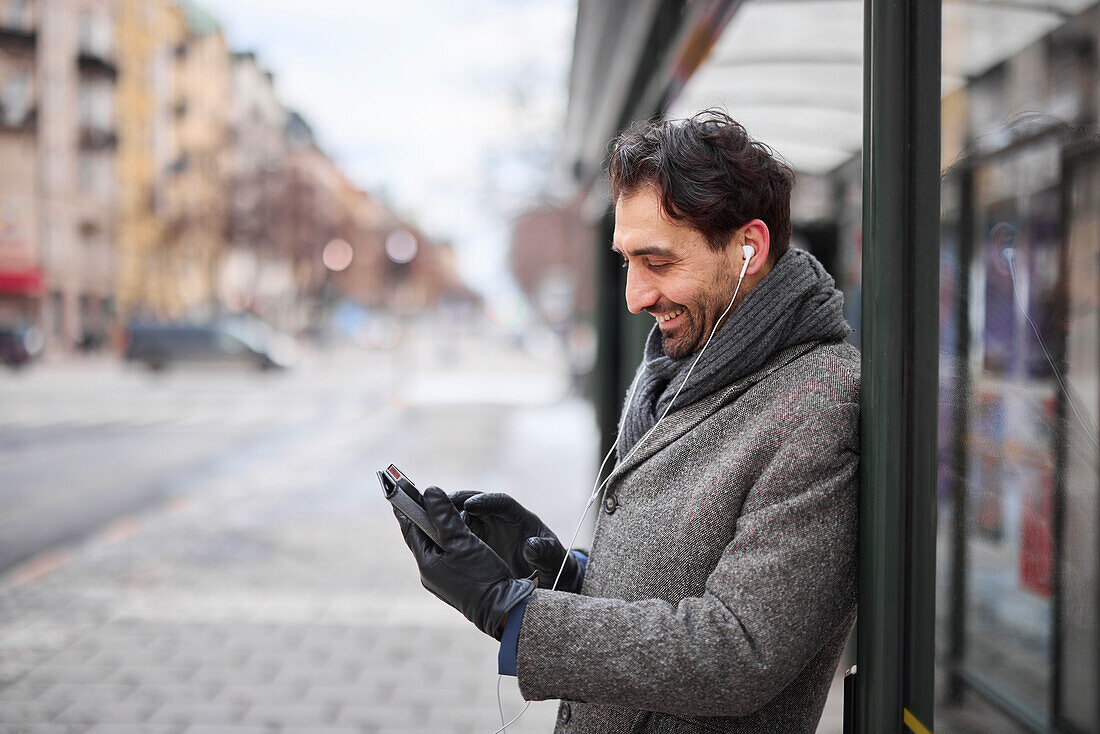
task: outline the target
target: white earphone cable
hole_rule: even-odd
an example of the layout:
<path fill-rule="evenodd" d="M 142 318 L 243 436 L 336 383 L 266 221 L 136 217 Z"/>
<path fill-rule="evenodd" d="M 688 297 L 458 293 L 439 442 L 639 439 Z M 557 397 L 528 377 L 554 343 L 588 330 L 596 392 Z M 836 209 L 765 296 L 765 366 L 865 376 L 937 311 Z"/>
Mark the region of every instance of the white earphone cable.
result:
<path fill-rule="evenodd" d="M 749 263 L 754 253 L 748 247 L 749 251 L 742 267 L 731 301 L 715 324 L 706 342 L 693 362 L 680 386 L 658 420 L 635 444 L 619 464 L 625 463 L 642 444 L 655 430 L 669 413 L 680 393 L 686 385 L 691 374 L 711 342 L 716 332 L 734 305 Z M 550 589 L 555 591 L 588 511 L 599 495 L 608 479 L 600 480 L 605 464 L 615 450 L 621 430 L 621 422 L 616 436 L 598 471 L 592 492 L 587 501 L 572 535 L 554 583 Z M 624 416 L 629 413 L 640 376 L 645 368 L 644 356 L 642 367 L 633 381 L 624 411 Z"/>
<path fill-rule="evenodd" d="M 498 674 L 497 693 L 498 707 L 502 726 L 491 734 L 502 734 L 524 714 L 532 702 L 526 701 L 522 709 L 511 720 L 506 723 L 504 721 L 504 716 L 500 692 L 500 684 L 504 676 Z"/>
<path fill-rule="evenodd" d="M 719 327 L 734 305 L 749 263 L 754 253 L 751 247 L 745 247 L 746 255 L 731 301 L 714 325 L 706 342 L 686 374 L 684 379 L 666 408 L 656 423 L 635 444 L 619 464 L 625 463 L 645 440 L 651 435 L 669 413 L 680 393 L 686 385 L 695 367 L 711 342 Z M 589 510 L 594 503 L 610 476 L 600 481 L 605 466 L 617 445 L 622 426 L 621 422 L 615 439 L 600 465 L 593 488 L 567 546 L 562 562 L 550 590 L 556 590 L 567 562 L 573 550 L 573 546 Z M 503 711 L 500 695 L 500 675 L 497 687 L 498 707 L 501 715 L 502 727 L 492 734 L 501 734 L 524 714 L 530 705 L 529 700 L 521 711 L 507 724 L 503 723 Z M 644 355 L 642 367 L 637 373 L 631 385 L 623 415 L 627 415 L 631 407 L 640 376 L 645 369 Z"/>

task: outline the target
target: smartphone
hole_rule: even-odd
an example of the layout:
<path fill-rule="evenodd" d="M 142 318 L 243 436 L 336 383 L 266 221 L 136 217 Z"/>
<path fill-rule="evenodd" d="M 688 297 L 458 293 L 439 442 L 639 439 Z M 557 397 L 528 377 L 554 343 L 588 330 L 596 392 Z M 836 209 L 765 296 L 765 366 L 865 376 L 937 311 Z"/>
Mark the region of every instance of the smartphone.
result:
<path fill-rule="evenodd" d="M 390 464 L 383 472 L 379 472 L 384 492 L 388 498 L 399 489 L 404 492 L 411 499 L 423 508 L 423 498 L 411 480 L 393 464 Z"/>
<path fill-rule="evenodd" d="M 439 533 L 426 514 L 422 496 L 410 479 L 392 463 L 385 469 L 376 473 L 381 485 L 386 499 L 411 520 L 419 528 L 438 546 L 442 548 Z"/>

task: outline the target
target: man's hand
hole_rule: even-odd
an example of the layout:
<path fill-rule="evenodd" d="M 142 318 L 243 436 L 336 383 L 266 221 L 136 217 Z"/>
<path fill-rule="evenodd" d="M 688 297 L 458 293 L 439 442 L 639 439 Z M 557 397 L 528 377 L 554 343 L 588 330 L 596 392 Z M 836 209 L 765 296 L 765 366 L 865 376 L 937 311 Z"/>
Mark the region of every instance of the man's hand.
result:
<path fill-rule="evenodd" d="M 394 507 L 394 513 L 400 524 L 403 536 L 419 567 L 422 584 L 435 595 L 458 610 L 485 633 L 499 640 L 507 614 L 515 605 L 530 594 L 535 585 L 529 579 L 516 579 L 500 557 L 468 529 L 446 493 L 434 486 L 423 491 L 424 507 L 430 520 L 440 532 L 442 548 L 438 546 L 407 517 Z"/>
<path fill-rule="evenodd" d="M 537 574 L 540 588 L 553 588 L 579 594 L 585 570 L 577 558 L 567 552 L 553 532 L 536 516 L 507 494 L 499 493 L 487 493 L 465 490 L 450 495 L 456 509 L 460 510 L 467 526 L 492 549 L 506 561 L 513 574 L 520 579 Z M 565 567 L 555 588 L 554 583 L 565 560 Z"/>

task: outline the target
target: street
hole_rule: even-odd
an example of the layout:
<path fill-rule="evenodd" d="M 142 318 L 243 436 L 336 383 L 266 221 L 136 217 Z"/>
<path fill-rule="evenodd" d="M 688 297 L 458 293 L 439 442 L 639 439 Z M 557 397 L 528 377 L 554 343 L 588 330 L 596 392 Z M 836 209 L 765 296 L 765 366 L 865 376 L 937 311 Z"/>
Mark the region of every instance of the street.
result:
<path fill-rule="evenodd" d="M 417 371 L 422 343 L 398 353 L 326 353 L 283 375 L 179 370 L 157 375 L 107 362 L 76 366 L 56 365 L 3 378 L 0 477 L 5 567 L 16 561 L 0 587 L 0 729 L 6 732 L 99 731 L 493 731 L 497 724 L 495 643 L 420 587 L 416 571 L 374 477 L 374 470 L 395 461 L 423 485 L 508 489 L 561 526 L 572 523 L 591 471 L 595 429 L 587 406 L 576 399 L 561 400 L 565 384 L 555 370 L 524 363 L 526 401 L 503 406 L 493 396 L 493 368 L 512 370 L 515 356 L 480 344 L 452 359 L 446 374 Z M 553 703 L 534 704 L 510 731 L 546 731 L 557 709 Z M 522 706 L 513 678 L 501 689 L 508 718 Z"/>
<path fill-rule="evenodd" d="M 253 450 L 262 452 L 331 417 L 344 397 L 361 402 L 383 400 L 377 390 L 369 394 L 351 380 L 345 385 L 307 382 L 297 375 L 256 375 L 244 372 L 224 374 L 186 372 L 162 376 L 100 360 L 57 367 L 51 365 L 22 374 L 6 374 L 0 385 L 0 513 L 0 568 L 5 568 L 125 513 L 181 491 L 201 473 L 218 470 L 219 464 Z"/>
<path fill-rule="evenodd" d="M 373 472 L 393 461 L 421 485 L 509 491 L 568 539 L 597 467 L 596 430 L 589 404 L 571 394 L 562 364 L 490 340 L 470 338 L 445 350 L 423 338 L 390 353 L 343 350 L 314 354 L 286 373 L 215 372 L 183 369 L 155 375 L 105 359 L 81 364 L 45 364 L 24 374 L 0 376 L 0 499 L 4 574 L 0 579 L 0 732 L 70 732 L 491 732 L 498 728 L 496 644 L 423 589 Z M 557 702 L 535 702 L 509 732 L 550 732 Z M 506 720 L 523 707 L 514 678 L 504 678 L 499 687 Z"/>

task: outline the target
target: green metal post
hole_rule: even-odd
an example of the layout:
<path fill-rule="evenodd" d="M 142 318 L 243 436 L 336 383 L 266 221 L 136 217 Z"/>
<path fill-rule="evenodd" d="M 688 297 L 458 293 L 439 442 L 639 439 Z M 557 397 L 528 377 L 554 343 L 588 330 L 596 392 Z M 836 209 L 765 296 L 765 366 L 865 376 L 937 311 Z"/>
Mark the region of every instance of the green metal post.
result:
<path fill-rule="evenodd" d="M 938 295 L 940 120 L 940 32 L 941 4 L 939 0 L 865 0 L 865 108 L 862 300 L 862 419 L 858 660 L 855 709 L 857 733 L 866 734 L 932 731 L 934 645 L 936 422 L 938 351 Z"/>
<path fill-rule="evenodd" d="M 951 532 L 951 562 L 948 622 L 947 697 L 949 702 L 956 705 L 962 703 L 964 682 L 961 672 L 965 661 L 966 639 L 965 618 L 969 560 L 966 532 L 969 514 L 967 493 L 968 457 L 966 439 L 970 416 L 970 396 L 972 381 L 970 370 L 971 333 L 970 328 L 970 280 L 975 236 L 973 166 L 968 161 L 958 172 L 959 217 L 957 258 L 959 263 L 955 299 L 955 320 L 956 342 L 953 346 L 955 357 L 953 395 L 954 399 L 952 427 L 952 460 L 950 490 L 953 520 Z"/>
<path fill-rule="evenodd" d="M 608 210 L 599 220 L 595 228 L 595 247 L 593 257 L 597 295 L 595 323 L 599 336 L 595 376 L 595 404 L 600 437 L 600 458 L 609 450 L 616 435 L 624 388 L 622 376 L 624 358 L 622 340 L 622 303 L 621 270 L 611 249 L 614 226 L 613 214 Z M 610 472 L 609 467 L 604 470 L 604 476 Z"/>

